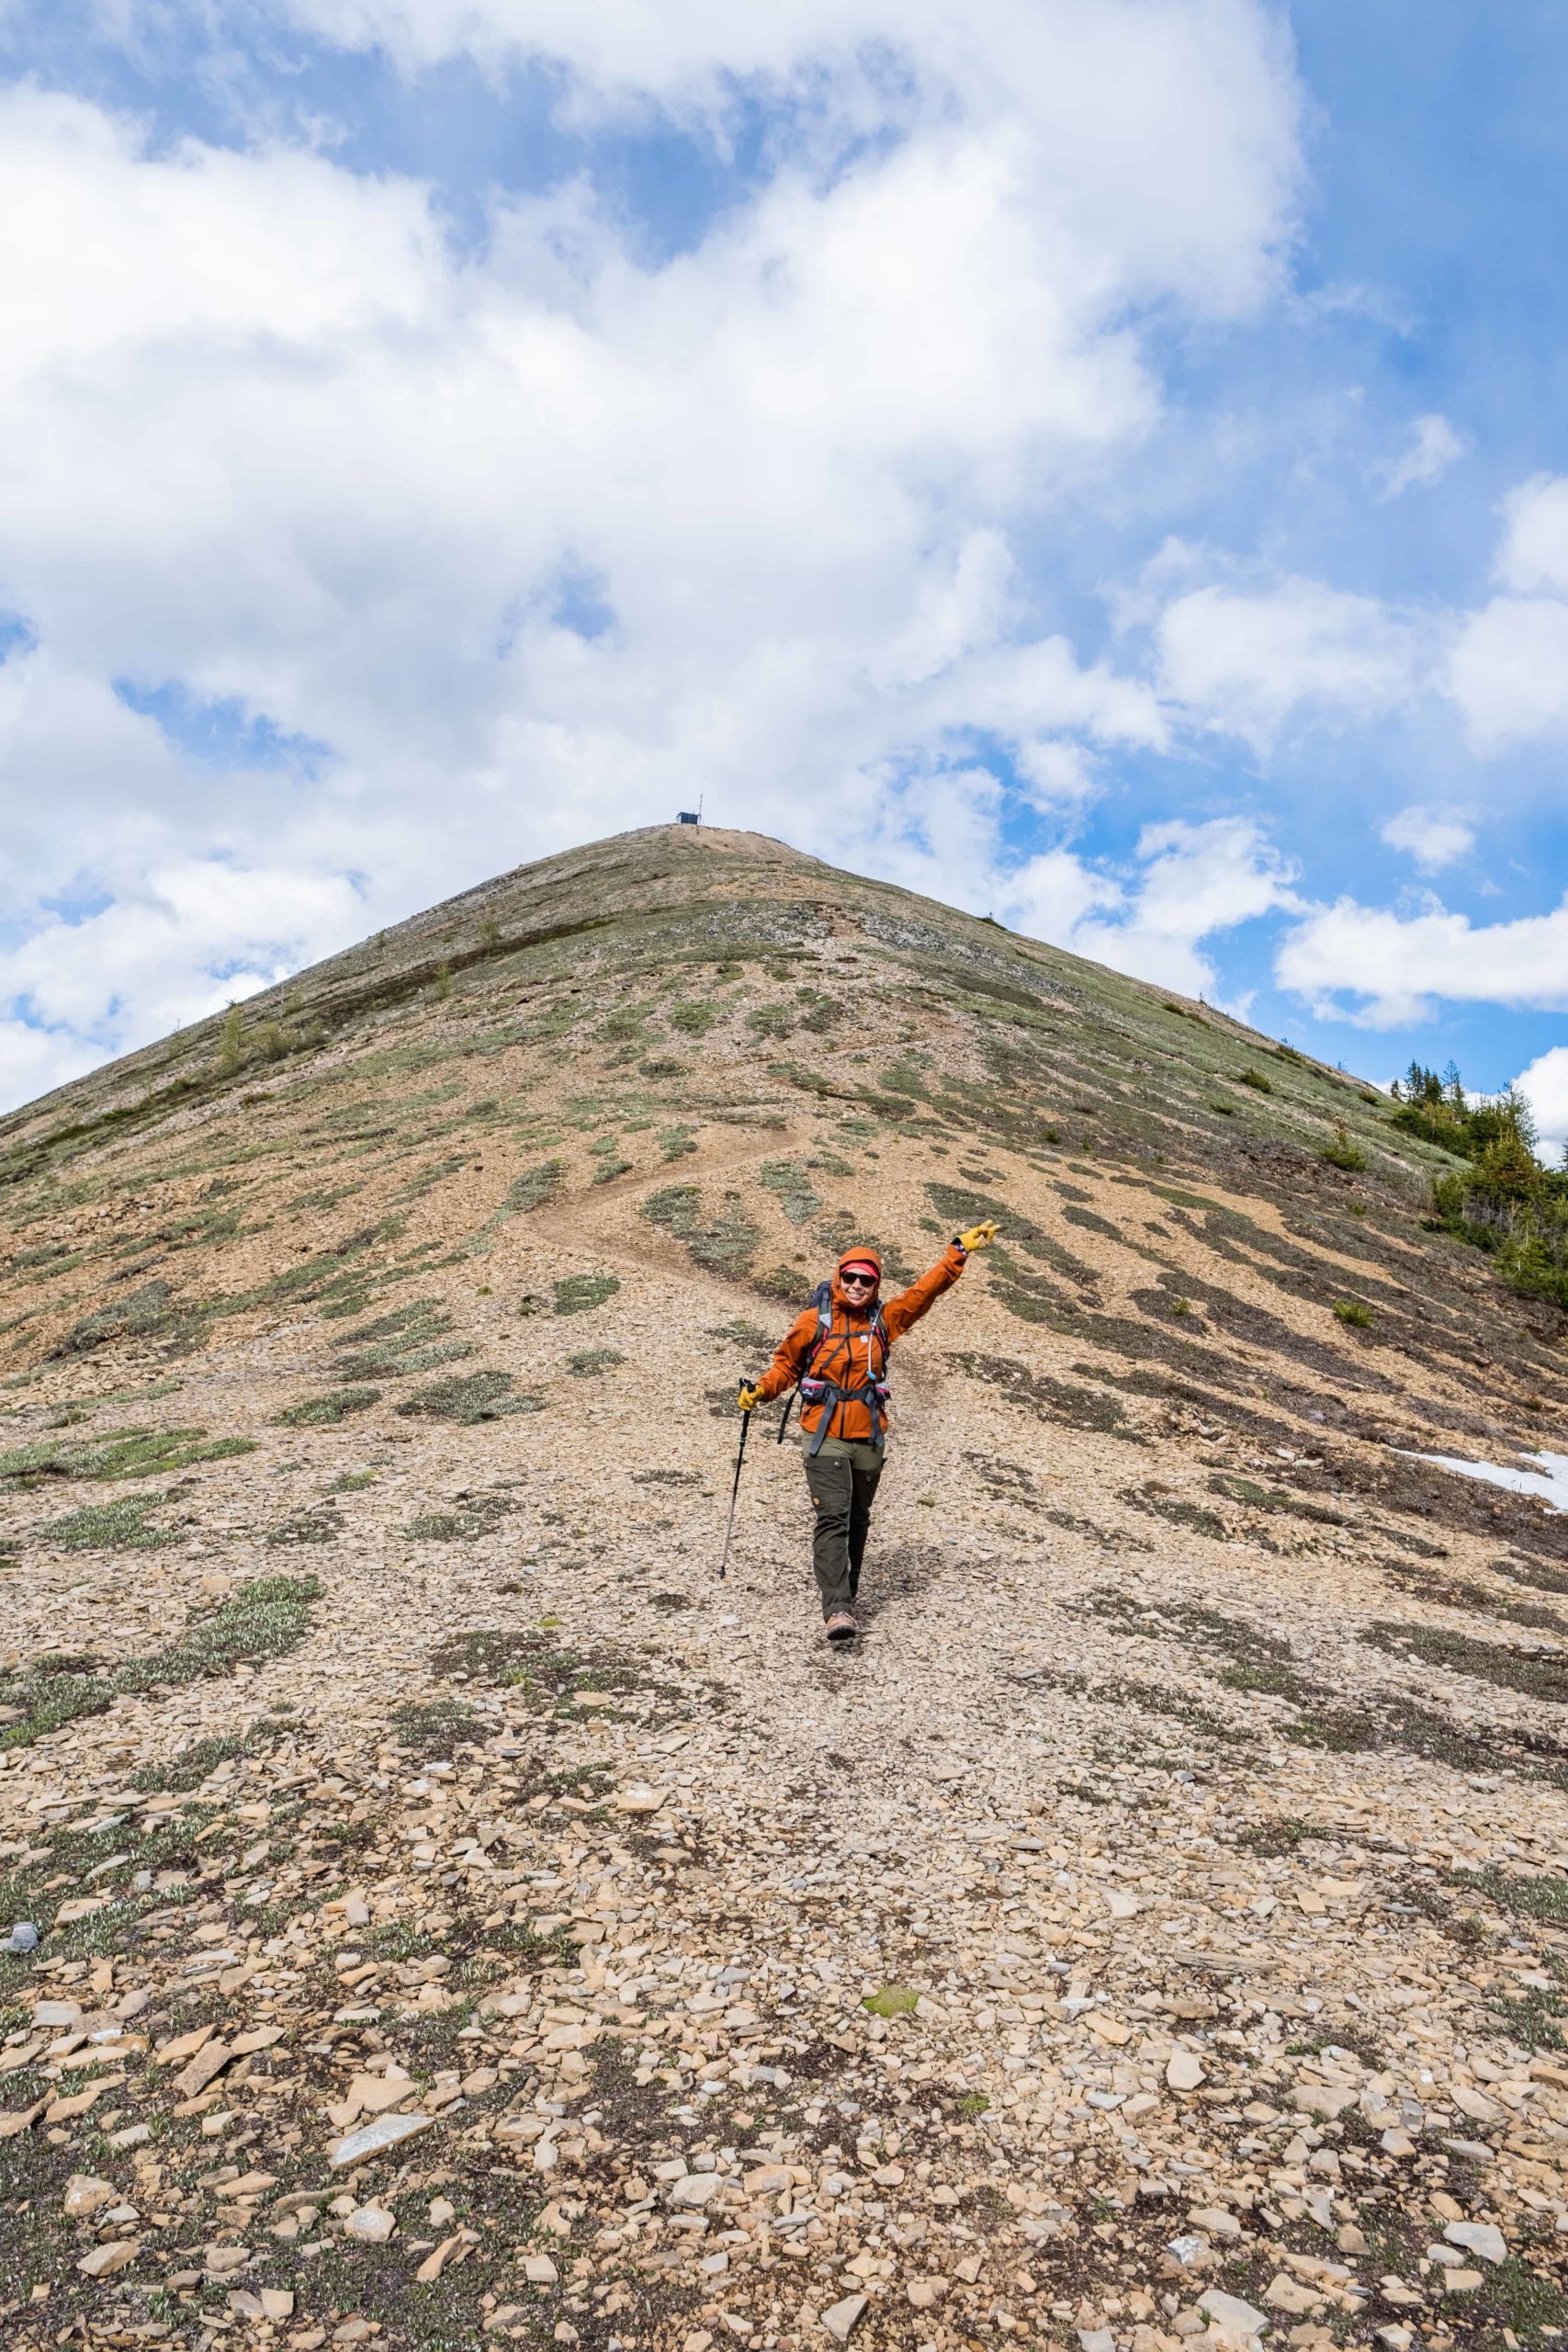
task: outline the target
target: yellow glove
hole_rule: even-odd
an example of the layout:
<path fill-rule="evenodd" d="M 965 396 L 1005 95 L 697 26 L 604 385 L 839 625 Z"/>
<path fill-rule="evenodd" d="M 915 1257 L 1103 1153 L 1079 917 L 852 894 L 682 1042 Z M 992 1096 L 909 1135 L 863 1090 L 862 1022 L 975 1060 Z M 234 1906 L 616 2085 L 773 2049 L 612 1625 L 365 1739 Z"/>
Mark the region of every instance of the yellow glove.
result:
<path fill-rule="evenodd" d="M 739 1409 L 744 1414 L 750 1414 L 761 1401 L 759 1389 L 743 1385 L 739 1387 L 738 1398 Z"/>
<path fill-rule="evenodd" d="M 988 1247 L 998 1235 L 998 1227 L 996 1222 L 988 1221 L 975 1225 L 960 1234 L 957 1238 L 960 1247 L 967 1253 Z"/>

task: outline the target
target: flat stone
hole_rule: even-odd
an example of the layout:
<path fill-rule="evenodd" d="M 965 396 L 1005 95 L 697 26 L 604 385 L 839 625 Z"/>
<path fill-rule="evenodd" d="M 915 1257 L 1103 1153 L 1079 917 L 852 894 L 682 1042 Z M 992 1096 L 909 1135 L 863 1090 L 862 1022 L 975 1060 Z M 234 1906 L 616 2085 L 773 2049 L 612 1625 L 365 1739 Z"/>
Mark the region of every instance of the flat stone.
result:
<path fill-rule="evenodd" d="M 867 2307 L 868 2300 L 864 2295 L 851 2295 L 820 2313 L 821 2325 L 839 2342 L 846 2342 Z"/>
<path fill-rule="evenodd" d="M 1487 2263 L 1499 2266 L 1506 2257 L 1507 2248 L 1502 2232 L 1493 2224 L 1461 2221 L 1449 2222 L 1442 2233 L 1447 2242 L 1474 2255 Z"/>
<path fill-rule="evenodd" d="M 667 1802 L 668 1792 L 642 1786 L 632 1786 L 616 1792 L 614 1801 L 616 1811 L 634 1815 L 650 1815 L 660 1811 Z"/>
<path fill-rule="evenodd" d="M 210 2024 L 195 2030 L 160 2046 L 153 2054 L 153 2063 L 163 2066 L 175 2065 L 191 2057 L 212 2037 L 215 2030 Z"/>
<path fill-rule="evenodd" d="M 1199 2300 L 1198 2307 L 1208 2314 L 1218 2325 L 1247 2335 L 1262 2335 L 1269 2324 L 1266 2316 L 1244 2300 L 1211 2288 Z"/>
<path fill-rule="evenodd" d="M 183 2098 L 189 2099 L 199 2096 L 230 2062 L 235 2053 L 231 2046 L 217 2040 L 205 2042 L 176 2079 L 175 2086 Z"/>
<path fill-rule="evenodd" d="M 394 2147 L 432 2126 L 434 2119 L 424 2114 L 396 2113 L 381 2116 L 373 2122 L 354 2132 L 328 2149 L 327 2160 L 334 2170 L 355 2165 L 370 2156 Z"/>
<path fill-rule="evenodd" d="M 74 2218 L 88 2216 L 104 2206 L 115 2202 L 119 2193 L 113 2184 L 96 2177 L 74 2175 L 68 2181 L 62 2207 L 67 2216 Z"/>
<path fill-rule="evenodd" d="M 697 2210 L 706 2205 L 726 2185 L 723 2177 L 716 2173 L 689 2174 L 670 2185 L 668 2200 L 674 2208 L 685 2210 Z"/>
<path fill-rule="evenodd" d="M 1321 2294 L 1284 2272 L 1277 2273 L 1265 2292 L 1264 2301 L 1274 2308 L 1297 2315 L 1318 2310 L 1325 2300 Z"/>
<path fill-rule="evenodd" d="M 549 2256 L 543 2254 L 526 2256 L 523 2264 L 524 2276 L 530 2283 L 549 2286 L 558 2282 L 558 2267 Z"/>
<path fill-rule="evenodd" d="M 346 2218 L 344 2225 L 345 2234 L 359 2243 L 370 2245 L 385 2244 L 394 2233 L 396 2223 L 392 2213 L 373 2204 L 367 2204 L 357 2209 Z"/>
<path fill-rule="evenodd" d="M 1359 2102 L 1359 2094 L 1354 2086 L 1322 2085 L 1304 2079 L 1298 2085 L 1294 2097 L 1297 2107 L 1309 2113 L 1328 2120 L 1335 2120 Z"/>
<path fill-rule="evenodd" d="M 1166 2067 L 1166 2081 L 1172 2089 L 1184 2092 L 1197 2088 L 1204 2079 L 1204 2067 L 1195 2052 L 1178 2048 L 1173 2053 Z"/>
<path fill-rule="evenodd" d="M 1235 2239 L 1241 2235 L 1241 2225 L 1234 2214 L 1222 2208 L 1191 2209 L 1188 2215 L 1189 2222 L 1213 2238 Z"/>
<path fill-rule="evenodd" d="M 79 2260 L 76 2267 L 83 2275 L 92 2278 L 107 2276 L 130 2264 L 140 2250 L 140 2240 L 111 2243 L 96 2246 Z"/>
<path fill-rule="evenodd" d="M 794 2184 L 791 2168 L 783 2165 L 763 2165 L 743 2175 L 742 2187 L 748 2195 L 754 2197 L 786 2193 Z"/>
<path fill-rule="evenodd" d="M 949 2291 L 949 2281 L 943 2277 L 935 2274 L 913 2278 L 906 2285 L 906 2294 L 909 2304 L 918 2311 L 934 2307 Z"/>

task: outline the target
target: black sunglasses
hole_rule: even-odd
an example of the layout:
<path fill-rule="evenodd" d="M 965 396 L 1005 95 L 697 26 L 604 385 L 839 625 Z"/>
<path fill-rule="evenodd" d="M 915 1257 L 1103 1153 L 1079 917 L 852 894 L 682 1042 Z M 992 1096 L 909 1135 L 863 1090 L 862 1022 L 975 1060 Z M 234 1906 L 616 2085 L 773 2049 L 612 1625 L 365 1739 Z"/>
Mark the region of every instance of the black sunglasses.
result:
<path fill-rule="evenodd" d="M 874 1274 L 846 1272 L 840 1275 L 840 1280 L 844 1286 L 860 1286 L 875 1287 L 879 1278 Z"/>

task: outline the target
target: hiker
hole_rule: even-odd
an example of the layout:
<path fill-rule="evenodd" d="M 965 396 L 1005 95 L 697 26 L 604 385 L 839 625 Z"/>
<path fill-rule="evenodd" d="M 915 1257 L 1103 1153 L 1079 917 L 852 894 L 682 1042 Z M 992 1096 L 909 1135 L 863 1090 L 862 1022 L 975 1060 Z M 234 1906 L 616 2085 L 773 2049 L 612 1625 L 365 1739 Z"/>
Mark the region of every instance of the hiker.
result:
<path fill-rule="evenodd" d="M 797 1385 L 801 1399 L 800 1438 L 808 1488 L 816 1514 L 813 1554 L 829 1641 L 851 1641 L 860 1630 L 853 1608 L 875 1494 L 884 1465 L 888 1395 L 886 1374 L 889 1349 L 959 1277 L 971 1251 L 989 1246 L 998 1227 L 983 1222 L 956 1236 L 935 1266 L 884 1306 L 880 1302 L 881 1260 L 875 1249 L 856 1245 L 841 1254 L 833 1280 L 820 1284 L 781 1343 L 769 1367 L 754 1386 L 741 1385 L 737 1402 L 743 1415 Z"/>

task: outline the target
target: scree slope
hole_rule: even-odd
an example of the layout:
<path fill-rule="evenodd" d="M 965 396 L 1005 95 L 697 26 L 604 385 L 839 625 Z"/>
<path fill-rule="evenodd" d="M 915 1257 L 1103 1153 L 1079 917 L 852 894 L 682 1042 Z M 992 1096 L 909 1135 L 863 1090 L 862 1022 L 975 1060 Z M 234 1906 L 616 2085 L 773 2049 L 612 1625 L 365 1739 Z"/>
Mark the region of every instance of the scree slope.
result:
<path fill-rule="evenodd" d="M 1562 1440 L 1568 1400 L 1560 1310 L 1519 1299 L 1428 1214 L 1442 1152 L 1396 1124 L 1388 1097 L 1193 1004 L 747 833 L 655 828 L 524 867 L 0 1122 L 1 1918 L 39 1932 L 0 1966 L 0 2298 L 7 2344 L 668 2347 L 1055 2346 L 1547 2346 L 1561 2341 L 1568 2129 L 1568 1517 L 1419 1457 L 1501 1462 Z M 732 1397 L 845 1239 L 875 1239 L 896 1282 L 988 1215 L 1004 1237 L 897 1352 L 894 1458 L 878 1509 L 863 1645 L 846 1657 L 820 1643 L 799 1460 L 758 1417 L 728 1583 L 714 1578 L 737 1426 Z"/>

